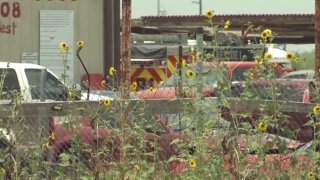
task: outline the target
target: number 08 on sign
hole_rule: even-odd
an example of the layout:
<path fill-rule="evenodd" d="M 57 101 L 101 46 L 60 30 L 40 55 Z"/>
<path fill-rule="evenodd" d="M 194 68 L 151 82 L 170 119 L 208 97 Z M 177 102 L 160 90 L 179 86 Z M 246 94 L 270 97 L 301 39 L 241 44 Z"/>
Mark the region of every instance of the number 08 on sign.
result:
<path fill-rule="evenodd" d="M 5 17 L 10 17 L 19 18 L 21 16 L 20 3 L 18 2 L 10 2 L 4 1 L 6 2 L 0 2 L 0 17 L 7 18 Z"/>

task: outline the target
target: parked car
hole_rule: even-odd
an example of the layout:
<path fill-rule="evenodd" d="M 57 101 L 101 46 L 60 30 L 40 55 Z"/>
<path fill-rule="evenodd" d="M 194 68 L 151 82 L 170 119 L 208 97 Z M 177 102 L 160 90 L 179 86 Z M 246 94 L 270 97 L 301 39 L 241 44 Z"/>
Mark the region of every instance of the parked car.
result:
<path fill-rule="evenodd" d="M 291 72 L 289 72 L 284 74 L 279 78 L 284 79 L 311 79 L 309 80 L 316 78 L 314 77 L 315 75 L 315 71 L 310 69 L 305 69 L 307 70 L 299 70 Z"/>
<path fill-rule="evenodd" d="M 311 142 L 304 143 L 268 133 L 262 133 L 258 135 L 251 135 L 241 134 L 237 137 L 235 147 L 229 148 L 225 146 L 225 135 L 228 134 L 228 129 L 219 129 L 213 131 L 211 136 L 208 140 L 208 146 L 212 151 L 207 154 L 203 154 L 201 159 L 203 162 L 210 161 L 215 157 L 215 153 L 223 154 L 223 160 L 222 165 L 232 173 L 234 169 L 238 172 L 243 168 L 247 170 L 247 175 L 254 173 L 273 179 L 280 173 L 291 171 L 298 172 L 303 171 L 312 172 L 313 166 L 313 161 L 311 149 Z M 188 162 L 184 161 L 180 161 L 180 164 L 175 164 L 174 174 L 180 174 L 188 168 Z M 237 161 L 238 167 L 234 166 L 234 161 Z M 237 150 L 237 154 L 233 151 L 236 146 Z M 239 155 L 232 159 L 231 155 Z M 240 162 L 239 160 L 239 156 L 243 158 Z M 258 145 L 260 146 L 252 146 L 252 144 Z M 264 152 L 261 152 L 262 148 Z"/>
<path fill-rule="evenodd" d="M 213 62 L 203 62 L 203 71 L 201 75 L 203 83 L 202 86 L 202 94 L 206 97 L 215 96 L 214 90 L 217 86 L 218 82 L 222 80 L 233 81 L 244 81 L 246 78 L 246 73 L 256 67 L 256 62 L 248 61 L 228 61 L 219 63 Z M 159 88 L 150 90 L 144 90 L 136 92 L 136 96 L 142 99 L 171 99 L 177 97 L 177 89 L 179 85 L 177 81 L 182 81 L 182 93 L 183 97 L 191 98 L 196 96 L 197 92 L 198 80 L 199 79 L 195 76 L 187 78 L 185 74 L 189 70 L 196 74 L 197 64 L 193 63 L 194 64 L 189 64 L 187 68 L 183 68 L 181 75 L 180 77 L 177 72 L 161 84 Z M 276 73 L 275 77 L 278 77 L 286 71 L 280 66 L 275 66 L 274 68 Z"/>
<path fill-rule="evenodd" d="M 50 117 L 49 122 L 50 135 L 55 137 L 49 139 L 49 145 L 45 152 L 45 159 L 52 162 L 60 162 L 59 155 L 68 151 L 72 144 L 75 137 L 79 137 L 79 143 L 93 148 L 105 152 L 102 158 L 103 162 L 110 163 L 117 161 L 120 161 L 121 155 L 121 150 L 120 146 L 121 138 L 115 129 L 108 127 L 104 127 L 92 128 L 95 126 L 93 120 L 86 116 L 79 116 L 72 119 L 68 119 L 65 117 Z M 176 131 L 170 127 L 164 119 L 159 116 L 155 116 L 157 122 L 151 123 L 159 125 L 152 128 L 146 128 L 146 130 L 142 132 L 141 137 L 146 140 L 145 149 L 146 152 L 158 152 L 159 160 L 168 160 L 170 157 L 179 153 L 179 149 L 176 145 L 171 143 L 174 139 L 179 139 L 187 143 L 188 138 L 185 133 Z M 95 152 L 82 152 L 81 156 L 90 168 L 93 164 L 89 163 Z M 128 142 L 133 146 L 137 140 L 138 136 L 129 136 Z M 147 127 L 151 127 L 147 124 L 143 125 Z"/>
<path fill-rule="evenodd" d="M 228 97 L 235 98 L 240 98 L 250 100 L 266 100 L 288 102 L 293 102 L 308 103 L 312 102 L 316 98 L 315 94 L 316 87 L 314 81 L 304 80 L 297 80 L 277 79 L 272 80 L 254 80 L 250 82 L 240 82 L 232 83 L 231 88 L 224 94 Z M 313 133 L 314 135 L 313 127 L 305 125 L 310 119 L 308 112 L 295 112 L 294 110 L 291 112 L 287 110 L 279 113 L 283 113 L 283 115 L 287 116 L 287 121 L 285 121 L 283 125 L 291 129 L 291 131 L 295 133 L 297 140 L 304 142 L 307 142 L 313 139 Z M 239 121 L 251 122 L 254 127 L 256 127 L 257 122 L 263 114 L 270 114 L 270 112 L 260 112 L 258 105 L 255 110 L 250 110 L 251 116 L 241 116 L 242 113 L 248 111 L 245 107 L 238 107 L 233 110 L 235 117 L 239 119 Z M 234 119 L 228 107 L 222 107 L 222 111 L 221 116 L 226 120 L 231 121 Z M 267 132 L 274 133 L 282 133 L 277 129 L 268 128 Z M 281 135 L 286 136 L 286 133 Z"/>

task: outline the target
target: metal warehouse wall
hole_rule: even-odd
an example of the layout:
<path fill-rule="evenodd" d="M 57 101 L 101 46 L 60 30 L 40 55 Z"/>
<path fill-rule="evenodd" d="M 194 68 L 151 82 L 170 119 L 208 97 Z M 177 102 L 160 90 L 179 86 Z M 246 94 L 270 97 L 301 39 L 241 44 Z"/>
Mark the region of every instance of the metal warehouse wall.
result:
<path fill-rule="evenodd" d="M 38 63 L 40 56 L 40 10 L 69 10 L 73 11 L 74 17 L 74 42 L 67 42 L 73 45 L 79 40 L 85 40 L 85 46 L 80 54 L 90 73 L 103 73 L 103 0 L 0 0 L 0 61 L 18 62 L 22 62 L 22 53 L 38 53 Z M 83 68 L 74 55 L 74 82 L 80 82 L 80 77 L 84 72 Z"/>

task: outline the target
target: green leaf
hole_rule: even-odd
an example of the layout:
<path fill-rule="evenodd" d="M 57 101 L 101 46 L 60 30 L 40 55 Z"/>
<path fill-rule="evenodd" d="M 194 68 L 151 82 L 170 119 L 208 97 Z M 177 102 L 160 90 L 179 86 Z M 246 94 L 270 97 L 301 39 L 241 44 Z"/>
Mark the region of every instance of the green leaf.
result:
<path fill-rule="evenodd" d="M 172 155 L 169 159 L 168 162 L 171 162 L 177 159 L 177 156 L 176 155 Z"/>
<path fill-rule="evenodd" d="M 291 166 L 294 167 L 295 167 L 298 162 L 297 158 L 294 156 L 292 156 L 291 159 Z"/>
<path fill-rule="evenodd" d="M 174 139 L 170 144 L 170 145 L 175 144 L 177 144 L 181 142 L 181 140 L 179 139 Z"/>
<path fill-rule="evenodd" d="M 154 173 L 154 166 L 152 166 L 148 168 L 148 174 L 150 174 Z"/>

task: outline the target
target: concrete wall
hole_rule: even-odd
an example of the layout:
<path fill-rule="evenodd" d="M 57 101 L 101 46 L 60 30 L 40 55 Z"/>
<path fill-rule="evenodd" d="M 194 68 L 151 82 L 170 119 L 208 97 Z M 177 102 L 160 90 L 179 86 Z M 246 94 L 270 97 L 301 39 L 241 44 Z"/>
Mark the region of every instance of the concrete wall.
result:
<path fill-rule="evenodd" d="M 40 10 L 70 10 L 74 11 L 74 44 L 79 40 L 85 41 L 85 47 L 81 52 L 81 56 L 90 73 L 103 73 L 104 69 L 103 64 L 103 0 L 23 0 L 0 0 L 0 61 L 21 62 L 21 55 L 25 52 L 38 52 L 38 60 L 40 56 L 39 48 L 40 50 Z M 75 57 L 74 70 L 74 76 L 75 82 L 80 82 L 80 77 L 84 72 L 83 68 Z M 7 11 L 6 7 L 9 7 L 9 11 Z"/>

